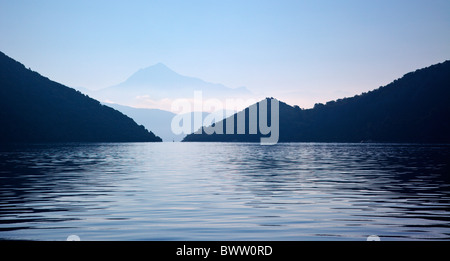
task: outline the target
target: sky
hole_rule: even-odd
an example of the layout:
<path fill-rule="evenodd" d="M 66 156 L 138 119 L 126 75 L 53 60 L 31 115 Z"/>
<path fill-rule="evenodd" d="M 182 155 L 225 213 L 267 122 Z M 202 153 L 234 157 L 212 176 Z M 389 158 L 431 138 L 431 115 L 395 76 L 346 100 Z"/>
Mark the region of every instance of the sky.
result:
<path fill-rule="evenodd" d="M 68 86 L 98 89 L 118 84 L 140 69 L 161 62 L 180 74 L 200 78 L 211 83 L 220 83 L 232 88 L 244 86 L 256 94 L 275 98 L 307 109 L 317 103 L 355 95 L 383 86 L 411 71 L 450 59 L 450 0 L 378 0 L 374 1 L 352 0 L 320 0 L 306 1 L 296 0 L 248 1 L 244 0 L 134 1 L 100 1 L 0 0 L 0 51 L 47 77 Z"/>

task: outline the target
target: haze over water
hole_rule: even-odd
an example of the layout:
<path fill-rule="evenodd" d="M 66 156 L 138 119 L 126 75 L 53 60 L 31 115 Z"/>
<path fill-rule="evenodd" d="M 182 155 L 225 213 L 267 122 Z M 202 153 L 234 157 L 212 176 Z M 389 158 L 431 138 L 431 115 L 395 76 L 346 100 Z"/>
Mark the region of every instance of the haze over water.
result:
<path fill-rule="evenodd" d="M 64 144 L 14 144 L 0 147 L 0 239 L 65 240 L 70 235 L 77 235 L 83 240 L 365 240 L 370 235 L 377 235 L 383 240 L 441 240 L 450 238 L 450 145 L 386 144 L 280 143 L 273 146 L 262 146 L 254 143 L 68 143 Z"/>

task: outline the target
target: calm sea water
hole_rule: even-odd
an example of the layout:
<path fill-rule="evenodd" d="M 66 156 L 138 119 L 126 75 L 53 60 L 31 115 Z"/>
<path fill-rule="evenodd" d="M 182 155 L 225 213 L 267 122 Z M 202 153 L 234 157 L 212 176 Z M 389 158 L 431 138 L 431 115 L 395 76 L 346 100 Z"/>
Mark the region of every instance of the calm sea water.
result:
<path fill-rule="evenodd" d="M 370 235 L 377 235 L 383 240 L 450 240 L 450 145 L 292 143 L 263 146 L 257 144 L 219 143 L 73 143 L 64 144 L 0 145 L 0 239 L 51 240 L 65 240 L 70 235 L 76 234 L 83 240 L 365 240 Z"/>

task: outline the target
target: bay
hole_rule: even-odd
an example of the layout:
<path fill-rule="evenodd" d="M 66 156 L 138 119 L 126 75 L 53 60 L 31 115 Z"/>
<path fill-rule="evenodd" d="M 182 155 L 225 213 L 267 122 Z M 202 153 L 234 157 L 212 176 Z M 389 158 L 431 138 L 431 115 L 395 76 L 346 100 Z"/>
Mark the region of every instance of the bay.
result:
<path fill-rule="evenodd" d="M 27 240 L 64 240 L 71 235 L 76 235 L 82 240 L 322 240 L 364 240 L 371 235 L 377 235 L 382 240 L 450 240 L 450 145 L 430 144 L 395 144 L 301 143 L 281 143 L 271 146 L 262 146 L 256 143 L 67 143 L 63 144 L 2 144 L 0 148 L 0 239 Z"/>

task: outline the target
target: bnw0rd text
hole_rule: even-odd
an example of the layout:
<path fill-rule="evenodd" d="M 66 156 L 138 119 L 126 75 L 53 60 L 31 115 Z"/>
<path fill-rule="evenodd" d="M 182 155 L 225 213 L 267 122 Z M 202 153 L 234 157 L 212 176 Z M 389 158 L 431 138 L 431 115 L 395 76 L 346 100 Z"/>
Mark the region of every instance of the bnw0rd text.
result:
<path fill-rule="evenodd" d="M 184 245 L 181 247 L 177 248 L 176 253 L 177 256 L 202 256 L 207 259 L 209 255 L 215 255 L 219 254 L 222 256 L 230 255 L 228 256 L 270 256 L 272 253 L 272 246 L 220 246 L 220 250 L 212 249 L 209 247 L 191 247 Z"/>

